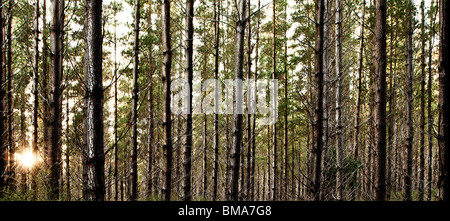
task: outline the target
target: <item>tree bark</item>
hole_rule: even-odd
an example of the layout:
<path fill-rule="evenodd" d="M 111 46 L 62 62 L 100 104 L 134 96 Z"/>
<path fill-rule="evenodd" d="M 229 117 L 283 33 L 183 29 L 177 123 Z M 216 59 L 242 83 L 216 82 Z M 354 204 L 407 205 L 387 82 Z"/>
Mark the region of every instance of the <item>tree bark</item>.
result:
<path fill-rule="evenodd" d="M 426 53 L 425 50 L 426 46 L 425 31 L 425 9 L 424 0 L 422 0 L 421 5 L 422 22 L 421 23 L 421 41 L 422 46 L 421 59 L 421 81 L 420 104 L 420 130 L 419 155 L 420 153 L 419 162 L 419 201 L 423 201 L 424 198 L 425 166 L 424 145 L 425 147 L 425 79 L 426 75 L 425 70 L 426 65 L 425 60 Z"/>
<path fill-rule="evenodd" d="M 323 49 L 324 37 L 324 13 L 325 9 L 324 0 L 318 0 L 316 7 L 316 34 L 315 57 L 315 75 L 316 97 L 314 113 L 314 126 L 313 133 L 315 142 L 314 143 L 313 154 L 314 154 L 313 177 L 313 190 L 312 188 L 313 198 L 315 201 L 319 200 L 321 189 L 321 163 L 323 144 L 323 87 L 324 82 L 323 75 L 324 77 L 323 68 L 323 55 L 324 47 Z"/>
<path fill-rule="evenodd" d="M 102 43 L 103 37 L 102 28 L 102 1 L 86 0 L 85 34 L 86 39 L 85 56 L 85 137 L 86 146 L 83 152 L 83 199 L 89 201 L 105 201 L 105 196 L 104 153 L 103 148 L 103 97 L 102 74 Z"/>
<path fill-rule="evenodd" d="M 233 129 L 232 137 L 232 145 L 230 153 L 230 179 L 229 181 L 230 187 L 227 193 L 227 200 L 232 201 L 237 201 L 239 192 L 238 187 L 240 164 L 239 166 L 242 143 L 242 103 L 240 103 L 239 100 L 242 102 L 242 85 L 236 84 L 235 97 L 241 99 L 236 99 L 234 102 L 233 118 L 232 131 Z M 246 20 L 246 0 L 240 0 L 237 13 L 238 19 L 236 23 L 236 33 L 235 56 L 235 82 L 242 79 L 243 75 L 244 45 L 245 32 Z"/>
<path fill-rule="evenodd" d="M 275 122 L 272 126 L 273 128 L 272 134 L 273 150 L 272 174 L 273 175 L 272 190 L 272 196 L 271 200 L 276 202 L 277 198 L 277 188 L 278 184 L 277 167 L 278 162 L 277 157 L 277 126 Z M 276 12 L 276 1 L 273 1 L 273 12 L 272 23 L 273 21 L 272 28 L 272 78 L 275 79 L 277 78 L 276 67 L 277 63 L 276 62 Z"/>
<path fill-rule="evenodd" d="M 376 0 L 376 14 L 375 43 L 375 70 L 376 82 L 374 115 L 375 125 L 375 148 L 376 154 L 375 183 L 374 181 L 376 194 L 375 199 L 378 201 L 384 201 L 386 194 L 386 186 L 385 182 L 386 176 L 386 105 L 386 0 Z"/>
<path fill-rule="evenodd" d="M 406 72 L 407 76 L 406 80 L 407 116 L 407 126 L 406 130 L 407 135 L 406 140 L 406 152 L 407 156 L 406 163 L 406 173 L 404 178 L 405 186 L 404 201 L 412 201 L 412 165 L 413 161 L 412 157 L 413 139 L 413 97 L 414 96 L 413 85 L 414 70 L 413 57 L 414 53 L 413 48 L 413 40 L 414 24 L 412 12 L 413 8 L 413 2 L 409 1 L 407 9 L 407 19 L 408 23 L 406 43 L 407 50 L 406 61 Z"/>
<path fill-rule="evenodd" d="M 336 6 L 337 10 L 336 17 L 336 69 L 337 78 L 336 107 L 336 115 L 337 129 L 336 131 L 337 135 L 336 158 L 336 165 L 337 169 L 336 178 L 336 197 L 338 201 L 343 200 L 343 146 L 342 123 L 342 26 L 341 21 L 342 13 L 341 4 L 341 0 L 336 0 Z"/>
<path fill-rule="evenodd" d="M 221 8 L 220 5 L 221 1 L 214 0 L 213 5 L 214 3 L 214 19 L 215 23 L 214 24 L 214 78 L 216 79 L 216 83 L 215 88 L 217 89 L 213 92 L 215 93 L 214 106 L 215 110 L 214 115 L 214 154 L 213 177 L 213 195 L 212 200 L 215 201 L 217 200 L 218 184 L 219 160 L 219 136 L 218 127 L 219 123 L 218 110 L 218 93 L 222 93 L 217 90 L 218 86 L 219 60 L 219 49 L 220 29 L 219 25 L 220 19 L 219 13 Z"/>
<path fill-rule="evenodd" d="M 183 184 L 182 200 L 187 201 L 191 201 L 191 184 L 192 162 L 191 158 L 192 152 L 192 134 L 193 130 L 192 119 L 192 96 L 193 74 L 193 42 L 194 28 L 193 24 L 194 10 L 194 0 L 186 0 L 186 19 L 185 23 L 186 27 L 186 51 L 185 76 L 189 86 L 188 95 L 188 114 L 186 114 L 186 123 L 185 138 L 183 166 L 184 170 L 183 179 Z"/>
<path fill-rule="evenodd" d="M 3 31 L 4 27 L 4 10 L 2 6 L 0 9 L 0 69 L 0 189 L 3 189 L 6 185 L 5 180 L 5 176 L 7 168 L 7 151 L 6 137 L 5 133 L 7 116 L 6 115 L 6 91 L 4 86 L 6 82 L 6 73 L 4 70 L 3 45 L 4 39 L 4 35 Z M 0 191 L 0 197 L 3 197 L 4 193 L 3 191 Z"/>
<path fill-rule="evenodd" d="M 170 0 L 164 0 L 162 6 L 162 32 L 163 54 L 163 67 L 162 71 L 163 93 L 163 161 L 163 185 L 162 189 L 163 193 L 163 201 L 170 201 L 171 191 L 172 150 L 171 123 L 170 94 L 170 90 L 171 78 L 170 78 L 172 58 L 171 40 L 170 31 Z"/>

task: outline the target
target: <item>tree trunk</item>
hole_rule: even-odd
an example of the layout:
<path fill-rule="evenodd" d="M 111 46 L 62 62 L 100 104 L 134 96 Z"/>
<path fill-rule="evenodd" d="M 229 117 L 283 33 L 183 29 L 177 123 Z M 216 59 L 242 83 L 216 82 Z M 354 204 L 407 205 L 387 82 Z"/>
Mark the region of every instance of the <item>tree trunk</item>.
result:
<path fill-rule="evenodd" d="M 384 201 L 386 194 L 386 186 L 385 182 L 386 174 L 386 103 L 386 0 L 376 0 L 376 13 L 375 42 L 375 74 L 376 78 L 375 103 L 374 113 L 375 127 L 375 149 L 376 153 L 375 184 L 376 197 L 374 198 L 378 201 Z"/>
<path fill-rule="evenodd" d="M 6 125 L 5 125 L 7 117 L 6 114 L 6 91 L 4 86 L 6 82 L 6 73 L 3 68 L 4 66 L 3 50 L 4 42 L 4 35 L 3 31 L 4 27 L 4 11 L 2 6 L 0 9 L 0 48 L 3 48 L 0 52 L 0 189 L 3 189 L 6 185 L 4 178 L 6 173 L 7 165 L 7 152 L 6 137 L 5 133 Z M 3 191 L 0 191 L 0 197 L 3 197 Z"/>
<path fill-rule="evenodd" d="M 134 60 L 133 79 L 132 102 L 132 110 L 131 147 L 131 169 L 130 174 L 131 184 L 130 188 L 131 192 L 129 198 L 131 202 L 137 200 L 137 182 L 138 178 L 137 163 L 137 115 L 138 95 L 139 61 L 139 32 L 140 26 L 139 28 L 140 18 L 140 1 L 136 0 L 135 5 L 135 23 L 134 32 L 135 36 L 134 43 Z"/>
<path fill-rule="evenodd" d="M 85 32 L 86 33 L 85 62 L 85 137 L 86 146 L 83 155 L 83 199 L 90 201 L 105 201 L 105 196 L 104 156 L 103 147 L 103 97 L 102 74 L 102 42 L 103 38 L 102 29 L 102 1 L 86 0 L 86 7 Z"/>
<path fill-rule="evenodd" d="M 218 183 L 219 161 L 219 136 L 218 127 L 219 123 L 218 106 L 218 93 L 222 93 L 217 90 L 218 86 L 219 60 L 219 47 L 220 29 L 219 25 L 220 19 L 220 1 L 214 0 L 213 5 L 214 3 L 214 21 L 215 19 L 214 28 L 214 77 L 216 81 L 215 89 L 214 93 L 214 106 L 215 110 L 214 115 L 214 154 L 213 177 L 213 195 L 212 200 L 215 201 L 217 200 Z"/>
<path fill-rule="evenodd" d="M 162 32 L 163 54 L 163 67 L 162 71 L 163 93 L 163 161 L 163 198 L 161 198 L 165 201 L 170 201 L 171 189 L 171 180 L 172 158 L 172 148 L 171 125 L 170 90 L 171 78 L 170 78 L 172 58 L 171 40 L 170 31 L 170 0 L 164 0 L 162 6 Z"/>
<path fill-rule="evenodd" d="M 314 157 L 313 174 L 313 198 L 315 201 L 319 200 L 320 193 L 321 189 L 321 163 L 323 144 L 323 86 L 324 82 L 323 75 L 323 57 L 324 45 L 323 47 L 324 39 L 324 13 L 325 9 L 324 0 L 318 0 L 316 7 L 316 34 L 315 57 L 315 75 L 316 97 L 314 113 L 314 137 L 315 143 L 313 150 Z"/>
<path fill-rule="evenodd" d="M 355 124 L 354 147 L 354 159 L 358 161 L 359 149 L 359 140 L 360 124 L 359 126 L 360 118 L 361 100 L 362 80 L 363 66 L 363 62 L 364 57 L 363 55 L 364 45 L 364 41 L 365 7 L 365 0 L 363 0 L 362 5 L 361 14 L 362 12 L 361 19 L 361 23 L 360 42 L 358 62 L 359 62 L 358 67 L 357 92 L 356 103 Z M 358 170 L 356 170 L 354 176 L 352 183 L 352 187 L 355 188 L 358 177 Z M 352 193 L 352 200 L 355 200 L 358 195 L 357 193 Z"/>
<path fill-rule="evenodd" d="M 433 99 L 432 94 L 432 83 L 433 79 L 432 74 L 432 66 L 433 44 L 433 38 L 435 34 L 434 30 L 430 30 L 429 44 L 428 61 L 428 75 L 427 90 L 428 100 L 427 102 L 428 126 L 427 130 L 428 134 L 428 174 L 427 181 L 428 185 L 427 198 L 428 202 L 432 200 L 432 175 L 433 177 L 432 170 L 432 164 L 433 156 L 432 158 L 433 150 L 432 152 L 433 146 L 433 124 L 432 103 Z M 433 21 L 434 18 L 430 15 L 430 24 L 435 24 Z M 433 0 L 430 5 L 433 6 Z M 431 25 L 432 28 L 435 25 Z"/>
<path fill-rule="evenodd" d="M 148 53 L 149 53 L 148 59 L 149 65 L 148 80 L 149 87 L 148 96 L 148 111 L 149 109 L 148 118 L 148 158 L 147 183 L 146 188 L 147 186 L 146 192 L 147 200 L 151 197 L 153 185 L 153 169 L 154 147 L 153 149 L 154 144 L 153 139 L 154 141 L 154 127 L 153 116 L 154 112 L 153 103 L 153 75 L 154 71 L 153 44 L 150 44 Z M 152 13 L 152 1 L 149 1 L 148 18 L 149 28 L 149 32 L 153 34 Z"/>
<path fill-rule="evenodd" d="M 230 154 L 230 178 L 229 183 L 231 185 L 227 194 L 227 200 L 232 201 L 238 201 L 238 187 L 240 164 L 239 166 L 242 143 L 242 85 L 236 84 L 235 96 L 236 100 L 234 102 L 233 120 L 232 129 L 233 131 L 232 146 Z M 235 82 L 242 79 L 243 75 L 244 45 L 245 32 L 246 18 L 246 0 L 242 0 L 239 4 L 239 8 L 237 12 L 238 16 L 236 31 L 235 59 Z"/>
<path fill-rule="evenodd" d="M 336 6 L 337 10 L 336 17 L 336 72 L 337 76 L 336 109 L 337 135 L 336 158 L 336 193 L 336 197 L 338 201 L 343 200 L 343 145 L 342 122 L 342 26 L 341 21 L 342 13 L 341 4 L 341 0 L 336 0 Z"/>
<path fill-rule="evenodd" d="M 192 162 L 191 158 L 192 152 L 192 134 L 193 130 L 192 119 L 192 96 L 193 74 L 193 42 L 194 28 L 193 24 L 194 10 L 194 0 L 186 0 L 186 19 L 185 23 L 186 27 L 186 51 L 185 76 L 189 86 L 188 97 L 188 113 L 186 116 L 186 123 L 185 138 L 184 153 L 183 166 L 184 170 L 183 179 L 183 191 L 182 200 L 187 201 L 191 201 L 191 172 Z"/>
<path fill-rule="evenodd" d="M 277 155 L 277 127 L 276 122 L 272 125 L 273 127 L 272 135 L 273 149 L 273 153 L 272 172 L 273 176 L 272 189 L 272 196 L 271 200 L 276 202 L 277 198 L 277 187 L 278 183 L 277 178 L 277 162 L 278 164 Z M 273 79 L 277 79 L 276 67 L 276 25 L 276 1 L 273 1 L 273 12 L 272 23 L 273 21 L 272 28 L 272 77 Z"/>
<path fill-rule="evenodd" d="M 426 46 L 425 33 L 425 9 L 424 0 L 422 0 L 421 5 L 421 12 L 422 16 L 421 29 L 422 49 L 421 58 L 421 79 L 420 106 L 421 104 L 420 113 L 420 135 L 419 152 L 420 156 L 419 161 L 419 201 L 423 201 L 424 195 L 424 184 L 425 158 L 424 154 L 425 138 L 425 75 L 426 77 L 425 69 L 426 65 L 425 60 L 426 53 L 425 50 Z"/>
<path fill-rule="evenodd" d="M 118 171 L 118 136 L 118 77 L 117 72 L 118 74 L 117 52 L 117 8 L 113 8 L 114 12 L 114 34 L 113 38 L 114 44 L 114 95 L 114 135 L 114 187 L 115 192 L 114 199 L 116 201 L 118 201 L 119 184 Z"/>
<path fill-rule="evenodd" d="M 251 165 L 251 161 L 252 139 L 253 139 L 251 131 L 251 116 L 253 101 L 249 98 L 253 95 L 250 95 L 251 91 L 250 89 L 251 69 L 252 64 L 251 57 L 252 50 L 251 41 L 251 21 L 250 17 L 251 13 L 251 8 L 250 1 L 252 0 L 247 0 L 248 17 L 247 22 L 247 68 L 247 94 L 247 133 L 247 155 L 245 185 L 245 195 L 244 199 L 249 200 L 250 193 L 250 189 L 251 181 L 250 183 Z"/>
<path fill-rule="evenodd" d="M 412 1 L 408 3 L 407 13 L 408 29 L 406 41 L 407 52 L 406 59 L 406 72 L 407 76 L 406 81 L 407 114 L 406 143 L 406 152 L 407 156 L 406 163 L 406 173 L 404 178 L 405 186 L 404 201 L 412 201 L 412 165 L 413 132 L 413 95 L 414 97 L 413 86 L 414 69 L 413 58 L 413 39 L 414 25 L 412 11 L 413 10 Z"/>

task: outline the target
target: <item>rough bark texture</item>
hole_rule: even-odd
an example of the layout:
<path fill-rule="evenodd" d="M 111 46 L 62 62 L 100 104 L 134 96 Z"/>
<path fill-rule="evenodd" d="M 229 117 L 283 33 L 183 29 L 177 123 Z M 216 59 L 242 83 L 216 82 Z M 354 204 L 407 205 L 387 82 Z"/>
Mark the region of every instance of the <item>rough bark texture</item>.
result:
<path fill-rule="evenodd" d="M 0 10 L 0 68 L 0 197 L 4 196 L 3 195 L 3 188 L 5 187 L 5 183 L 4 179 L 6 174 L 7 162 L 7 149 L 5 132 L 6 126 L 5 128 L 6 118 L 6 99 L 5 101 L 6 95 L 6 91 L 4 86 L 6 81 L 6 74 L 3 68 L 4 64 L 3 51 L 4 33 L 3 35 L 4 19 L 4 12 L 3 7 Z"/>
<path fill-rule="evenodd" d="M 102 63 L 102 1 L 91 0 L 87 0 L 86 5 L 85 32 L 86 41 L 85 54 L 85 130 L 85 148 L 83 152 L 83 196 L 84 200 L 93 201 L 105 201 L 105 186 L 103 138 L 103 106 Z"/>
<path fill-rule="evenodd" d="M 413 95 L 414 97 L 413 88 L 414 67 L 413 60 L 413 39 L 414 25 L 412 11 L 412 1 L 409 1 L 407 9 L 407 19 L 408 25 L 406 41 L 406 45 L 407 49 L 406 53 L 406 72 L 407 76 L 406 81 L 407 117 L 407 124 L 406 131 L 407 135 L 405 145 L 407 157 L 406 160 L 406 173 L 404 179 L 405 185 L 404 200 L 408 201 L 412 201 L 412 164 L 413 132 Z"/>
<path fill-rule="evenodd" d="M 191 173 L 192 163 L 191 159 L 192 151 L 192 99 L 193 63 L 193 39 L 194 29 L 193 25 L 194 9 L 194 0 L 187 0 L 186 3 L 186 39 L 186 51 L 185 76 L 189 86 L 188 95 L 188 112 L 189 112 L 186 116 L 185 141 L 184 150 L 183 169 L 184 167 L 183 181 L 183 185 L 182 200 L 187 201 L 191 201 Z"/>
<path fill-rule="evenodd" d="M 323 144 L 323 138 L 322 140 L 323 132 L 323 85 L 324 81 L 323 76 L 323 57 L 324 21 L 324 17 L 325 5 L 323 0 L 318 0 L 316 7 L 316 34 L 315 57 L 315 76 L 314 78 L 316 90 L 315 92 L 316 96 L 314 112 L 314 126 L 313 130 L 314 142 L 313 152 L 314 156 L 313 175 L 313 185 L 312 192 L 314 200 L 319 200 L 320 193 L 321 175 L 321 163 Z"/>
<path fill-rule="evenodd" d="M 242 96 L 242 85 L 236 85 L 235 95 L 236 99 L 234 102 L 233 121 L 232 128 L 232 145 L 230 153 L 230 176 L 229 183 L 230 187 L 227 193 L 227 200 L 232 201 L 238 201 L 238 187 L 240 164 L 239 166 L 242 144 L 242 113 L 242 106 L 237 100 L 242 101 L 242 97 L 238 98 L 240 96 Z M 235 78 L 236 81 L 243 78 L 244 45 L 245 32 L 246 20 L 246 0 L 242 0 L 239 4 L 238 15 L 238 19 L 236 23 L 236 34 L 235 57 L 235 62 L 234 66 Z"/>
<path fill-rule="evenodd" d="M 213 195 L 212 200 L 215 201 L 217 200 L 218 188 L 218 183 L 219 161 L 219 138 L 218 127 L 219 123 L 218 112 L 218 93 L 222 93 L 217 90 L 218 86 L 218 81 L 216 81 L 216 85 L 215 86 L 216 90 L 214 91 L 215 95 L 214 104 L 215 111 L 214 118 L 214 154 L 213 177 L 212 176 L 213 183 Z M 219 25 L 220 19 L 219 13 L 220 9 L 220 1 L 214 0 L 214 21 L 215 19 L 214 28 L 214 79 L 218 80 L 219 66 L 219 51 L 220 29 Z"/>
<path fill-rule="evenodd" d="M 271 188 L 272 190 L 272 195 L 271 200 L 276 202 L 277 198 L 277 188 L 278 184 L 277 177 L 278 179 L 277 170 L 277 162 L 278 164 L 277 155 L 277 126 L 275 122 L 272 126 L 273 128 L 272 134 L 273 150 L 272 172 L 272 175 L 273 179 Z M 273 21 L 272 28 L 272 79 L 276 79 L 277 78 L 276 67 L 277 63 L 276 62 L 276 26 L 275 28 L 276 22 L 276 1 L 273 1 L 273 6 L 272 23 Z M 276 101 L 273 102 L 276 103 Z"/>
<path fill-rule="evenodd" d="M 171 40 L 170 33 L 170 0 L 164 0 L 162 6 L 162 32 L 163 54 L 162 83 L 163 81 L 163 185 L 162 189 L 163 193 L 162 198 L 165 201 L 170 201 L 171 188 L 172 151 L 171 123 L 170 95 L 170 90 L 171 78 L 170 78 L 172 58 Z"/>
<path fill-rule="evenodd" d="M 337 76 L 336 107 L 336 131 L 337 135 L 336 156 L 336 165 L 337 169 L 336 178 L 336 196 L 337 200 L 343 200 L 343 152 L 343 145 L 342 122 L 342 26 L 341 21 L 342 13 L 341 4 L 341 0 L 336 0 L 336 11 L 337 9 L 336 18 L 336 72 Z"/>
<path fill-rule="evenodd" d="M 375 199 L 378 201 L 384 201 L 386 194 L 386 186 L 385 182 L 386 174 L 386 103 L 386 0 L 375 0 L 376 12 L 375 43 L 375 75 L 376 79 L 374 116 L 375 124 L 375 183 Z"/>

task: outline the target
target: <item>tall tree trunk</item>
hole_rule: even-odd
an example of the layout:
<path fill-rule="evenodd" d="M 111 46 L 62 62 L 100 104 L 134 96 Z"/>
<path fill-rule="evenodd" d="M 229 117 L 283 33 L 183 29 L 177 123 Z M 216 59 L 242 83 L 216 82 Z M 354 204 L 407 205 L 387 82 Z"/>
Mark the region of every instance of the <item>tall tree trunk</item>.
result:
<path fill-rule="evenodd" d="M 118 77 L 117 72 L 118 74 L 117 52 L 117 8 L 113 8 L 114 12 L 114 34 L 113 38 L 114 44 L 114 95 L 114 127 L 113 131 L 114 135 L 114 191 L 115 189 L 114 200 L 118 201 L 119 184 L 118 171 L 118 136 Z"/>
<path fill-rule="evenodd" d="M 237 80 L 242 80 L 243 75 L 244 45 L 245 32 L 246 18 L 246 0 L 239 1 L 238 12 L 237 10 L 238 17 L 236 31 L 235 58 L 235 87 L 236 85 L 235 96 L 236 100 L 234 102 L 233 121 L 232 128 L 233 132 L 232 145 L 230 155 L 230 178 L 229 182 L 231 186 L 230 187 L 227 194 L 227 200 L 232 201 L 238 201 L 238 187 L 240 164 L 239 166 L 242 143 L 242 85 L 236 84 Z"/>
<path fill-rule="evenodd" d="M 251 131 L 251 116 L 253 101 L 249 98 L 253 95 L 250 95 L 251 91 L 250 89 L 251 69 L 252 64 L 251 57 L 252 50 L 251 41 L 251 21 L 250 17 L 251 13 L 251 6 L 250 1 L 252 0 L 247 0 L 248 17 L 247 22 L 247 67 L 246 65 L 247 71 L 247 90 L 248 94 L 247 99 L 247 154 L 245 185 L 245 195 L 244 199 L 249 200 L 250 192 L 250 187 L 251 183 L 250 181 L 251 165 L 251 161 L 252 139 L 253 139 Z"/>
<path fill-rule="evenodd" d="M 375 125 L 375 150 L 377 154 L 375 158 L 376 162 L 375 173 L 375 188 L 376 194 L 375 199 L 378 201 L 384 201 L 386 194 L 386 186 L 385 182 L 386 176 L 386 0 L 375 0 L 376 11 L 375 44 L 375 70 L 376 82 L 374 115 Z"/>
<path fill-rule="evenodd" d="M 39 0 L 37 0 L 35 4 L 35 14 L 34 39 L 34 43 L 33 80 L 33 104 L 32 127 L 32 143 L 31 143 L 33 154 L 37 154 L 39 150 L 37 145 L 38 141 L 38 123 L 39 101 L 38 87 L 39 83 L 39 73 L 38 75 L 39 69 L 39 18 L 40 14 L 39 9 Z M 37 168 L 32 168 L 32 175 L 31 179 L 33 192 L 33 200 L 35 200 L 37 195 L 38 190 L 36 180 Z"/>
<path fill-rule="evenodd" d="M 186 0 L 186 19 L 185 23 L 186 27 L 186 51 L 185 76 L 189 86 L 188 95 L 188 113 L 186 116 L 186 123 L 185 138 L 183 166 L 184 170 L 183 179 L 183 184 L 182 200 L 187 201 L 191 201 L 191 186 L 192 162 L 191 158 L 192 152 L 192 134 L 193 130 L 192 119 L 192 96 L 193 74 L 193 42 L 194 28 L 193 24 L 194 10 L 194 0 Z"/>
<path fill-rule="evenodd" d="M 85 137 L 86 145 L 83 154 L 83 199 L 91 201 L 105 201 L 105 196 L 104 154 L 103 147 L 103 97 L 102 74 L 102 43 L 103 37 L 102 28 L 102 1 L 86 0 L 86 7 L 85 32 L 86 33 L 85 62 Z"/>
<path fill-rule="evenodd" d="M 442 161 L 441 163 L 442 169 L 440 178 L 443 183 L 443 201 L 450 201 L 450 135 L 450 105 L 448 102 L 448 98 L 450 95 L 450 60 L 449 62 L 450 42 L 449 38 L 450 30 L 450 7 L 448 1 L 440 1 L 439 13 L 440 29 L 440 38 L 439 45 L 440 49 L 439 64 L 439 103 L 440 115 L 439 141 Z"/>
<path fill-rule="evenodd" d="M 172 58 L 171 40 L 170 31 L 170 0 L 164 0 L 162 6 L 162 32 L 163 54 L 163 67 L 162 71 L 163 93 L 163 161 L 163 195 L 162 199 L 165 201 L 170 201 L 171 189 L 171 180 L 172 158 L 172 148 L 171 125 L 170 90 L 171 78 L 170 78 Z"/>
<path fill-rule="evenodd" d="M 273 127 L 272 135 L 273 149 L 273 157 L 272 168 L 273 172 L 272 192 L 272 196 L 271 200 L 276 202 L 277 198 L 277 188 L 278 184 L 277 177 L 277 162 L 278 164 L 277 155 L 277 127 L 276 122 L 272 125 Z M 272 28 L 272 78 L 277 80 L 276 65 L 276 21 L 276 1 L 273 1 L 273 12 L 272 23 L 273 21 Z"/>
<path fill-rule="evenodd" d="M 219 56 L 219 49 L 220 29 L 219 25 L 220 19 L 220 5 L 221 1 L 214 0 L 213 5 L 214 3 L 214 22 L 215 20 L 214 27 L 214 77 L 216 81 L 215 83 L 214 100 L 214 155 L 213 176 L 212 181 L 213 179 L 213 195 L 212 200 L 215 201 L 217 200 L 218 183 L 219 161 L 219 136 L 218 127 L 219 123 L 218 110 L 219 112 L 218 105 L 219 103 L 218 98 L 218 93 L 222 93 L 218 91 Z"/>
<path fill-rule="evenodd" d="M 7 119 L 6 112 L 6 99 L 5 101 L 6 95 L 5 84 L 7 79 L 6 78 L 6 73 L 4 70 L 3 45 L 4 47 L 4 35 L 3 31 L 4 27 L 4 10 L 2 6 L 0 9 L 0 197 L 3 197 L 3 189 L 6 185 L 5 180 L 4 180 L 7 168 L 7 155 L 6 132 L 6 126 L 5 124 Z"/>
<path fill-rule="evenodd" d="M 49 157 L 48 155 L 50 170 L 49 178 L 50 186 L 49 199 L 54 200 L 59 197 L 59 184 L 61 165 L 61 133 L 62 95 L 62 91 L 61 87 L 63 66 L 62 67 L 63 55 L 63 37 L 64 15 L 64 0 L 56 0 L 52 2 L 52 12 L 51 35 L 50 34 L 51 42 L 51 70 L 50 79 L 51 83 L 50 100 L 50 118 L 49 124 L 50 138 Z"/>
<path fill-rule="evenodd" d="M 342 122 L 342 26 L 341 21 L 342 13 L 341 4 L 341 0 L 336 0 L 336 6 L 337 10 L 336 17 L 336 73 L 337 77 L 336 108 L 337 136 L 336 157 L 336 165 L 337 169 L 336 178 L 336 197 L 338 201 L 343 200 L 343 145 Z"/>
<path fill-rule="evenodd" d="M 428 126 L 427 130 L 428 136 L 428 174 L 427 181 L 428 185 L 427 196 L 427 200 L 431 202 L 432 196 L 432 175 L 433 177 L 432 171 L 433 139 L 433 124 L 432 103 L 433 99 L 432 94 L 432 83 L 433 79 L 432 74 L 432 63 L 433 43 L 433 39 L 435 34 L 434 30 L 430 30 L 428 59 L 428 72 L 427 93 L 428 99 L 427 108 Z M 431 27 L 434 27 L 433 16 L 430 16 L 430 21 Z M 432 7 L 434 1 L 432 0 L 431 5 Z"/>
<path fill-rule="evenodd" d="M 421 12 L 422 16 L 421 29 L 422 50 L 421 57 L 421 82 L 420 103 L 421 107 L 420 112 L 420 137 L 419 152 L 420 156 L 419 161 L 419 201 L 423 201 L 424 196 L 425 168 L 425 158 L 424 154 L 425 138 L 425 79 L 426 75 L 425 70 L 426 66 L 425 59 L 426 54 L 425 50 L 426 46 L 425 33 L 425 7 L 424 0 L 422 0 L 421 5 Z"/>
<path fill-rule="evenodd" d="M 132 110 L 131 147 L 131 166 L 130 177 L 131 181 L 130 192 L 130 197 L 129 195 L 131 201 L 135 201 L 137 198 L 137 181 L 138 177 L 137 164 L 137 115 L 138 95 L 139 61 L 139 32 L 140 26 L 139 28 L 140 18 L 140 1 L 136 0 L 135 5 L 135 23 L 134 32 L 135 36 L 134 43 L 134 64 L 133 79 L 132 102 Z"/>
<path fill-rule="evenodd" d="M 323 91 L 324 81 L 323 77 L 324 75 L 323 71 L 324 31 L 324 15 L 325 7 L 324 0 L 318 0 L 316 7 L 316 34 L 315 57 L 315 76 L 316 96 L 314 114 L 314 141 L 315 139 L 313 150 L 314 157 L 313 174 L 313 198 L 315 201 L 319 200 L 321 189 L 321 163 L 323 144 Z"/>
<path fill-rule="evenodd" d="M 363 54 L 364 46 L 364 42 L 365 8 L 365 0 L 363 0 L 361 8 L 361 14 L 360 38 L 360 42 L 358 62 L 358 68 L 357 91 L 356 103 L 355 124 L 354 147 L 354 159 L 358 161 L 359 149 L 359 144 L 360 120 L 361 98 L 362 82 L 363 64 L 364 58 Z M 358 177 L 358 170 L 356 170 L 352 182 L 352 188 L 355 188 Z M 355 200 L 358 195 L 357 193 L 352 193 L 352 200 Z M 356 189 L 353 191 L 357 191 Z"/>
<path fill-rule="evenodd" d="M 406 173 L 404 178 L 405 186 L 404 201 L 412 201 L 412 165 L 413 161 L 412 157 L 413 139 L 413 97 L 414 95 L 413 88 L 414 66 L 413 61 L 413 40 L 414 24 L 412 12 L 413 8 L 413 2 L 409 0 L 407 11 L 407 21 L 408 23 L 406 43 L 407 50 L 406 61 L 406 72 L 407 76 L 406 80 L 407 108 L 407 126 L 406 130 L 407 135 L 406 140 L 406 152 L 407 156 L 406 163 Z"/>

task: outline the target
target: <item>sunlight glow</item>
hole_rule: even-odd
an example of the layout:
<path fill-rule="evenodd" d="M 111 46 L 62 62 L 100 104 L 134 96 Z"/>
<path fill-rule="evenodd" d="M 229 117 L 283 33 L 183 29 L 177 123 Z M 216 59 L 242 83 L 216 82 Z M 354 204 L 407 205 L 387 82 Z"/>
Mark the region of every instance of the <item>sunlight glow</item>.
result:
<path fill-rule="evenodd" d="M 29 149 L 24 152 L 20 153 L 17 153 L 16 152 L 15 157 L 21 166 L 22 166 L 29 169 L 30 168 L 31 168 L 36 164 L 37 160 L 37 159 L 34 153 Z"/>

